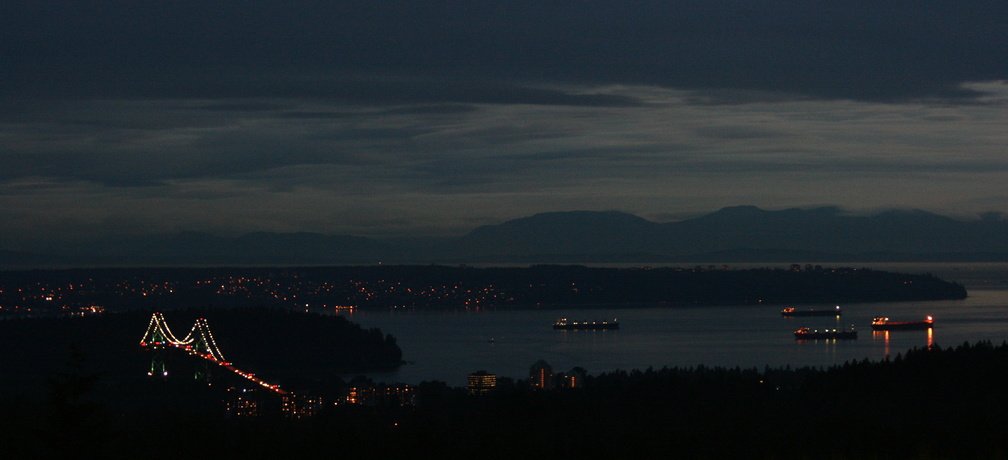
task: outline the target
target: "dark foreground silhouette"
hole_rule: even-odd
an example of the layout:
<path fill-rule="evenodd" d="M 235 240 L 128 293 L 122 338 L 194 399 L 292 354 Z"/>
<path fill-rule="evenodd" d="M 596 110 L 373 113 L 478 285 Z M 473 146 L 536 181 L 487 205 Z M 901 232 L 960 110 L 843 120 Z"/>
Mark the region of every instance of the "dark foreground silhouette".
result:
<path fill-rule="evenodd" d="M 92 387 L 102 379 L 72 367 L 50 379 L 47 400 L 3 398 L 0 454 L 4 459 L 63 455 L 111 458 L 370 458 L 622 458 L 888 459 L 911 458 L 931 459 L 1004 458 L 1008 453 L 1008 394 L 1003 390 L 1008 377 L 1008 344 L 980 343 L 947 348 L 916 349 L 883 361 L 853 362 L 827 369 L 734 369 L 699 367 L 620 371 L 588 376 L 580 389 L 535 390 L 524 382 L 502 379 L 493 393 L 470 397 L 464 390 L 436 382 L 420 383 L 413 406 L 331 406 L 308 418 L 297 420 L 269 417 L 227 419 L 207 405 L 165 405 L 143 412 L 129 411 L 114 402 L 89 399 Z M 211 394 L 192 385 L 187 391 L 195 401 Z"/>

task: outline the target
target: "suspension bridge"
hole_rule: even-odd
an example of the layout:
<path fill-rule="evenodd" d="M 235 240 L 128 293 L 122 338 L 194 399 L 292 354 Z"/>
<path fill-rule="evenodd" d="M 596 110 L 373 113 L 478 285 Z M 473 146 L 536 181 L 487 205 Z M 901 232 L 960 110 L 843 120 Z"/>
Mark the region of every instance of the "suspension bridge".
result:
<path fill-rule="evenodd" d="M 245 372 L 235 367 L 231 363 L 226 361 L 216 343 L 205 318 L 198 318 L 189 333 L 181 340 L 173 334 L 163 316 L 160 312 L 156 312 L 152 316 L 146 332 L 140 342 L 140 347 L 145 350 L 150 350 L 154 352 L 148 376 L 168 377 L 168 372 L 165 360 L 165 350 L 172 348 L 180 349 L 193 356 L 203 359 L 208 371 L 210 365 L 217 365 L 268 390 L 281 394 L 289 394 L 277 385 L 268 383 L 258 378 L 252 373 Z M 207 378 L 207 372 L 197 372 L 196 378 Z"/>

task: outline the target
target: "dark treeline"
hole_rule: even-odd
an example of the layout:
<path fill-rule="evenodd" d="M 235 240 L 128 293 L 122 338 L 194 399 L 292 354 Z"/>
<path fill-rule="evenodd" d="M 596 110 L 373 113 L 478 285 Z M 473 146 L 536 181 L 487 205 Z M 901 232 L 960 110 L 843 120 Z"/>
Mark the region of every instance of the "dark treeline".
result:
<path fill-rule="evenodd" d="M 523 382 L 503 379 L 495 393 L 469 397 L 464 390 L 436 382 L 420 383 L 415 406 L 334 406 L 308 419 L 292 421 L 275 418 L 235 420 L 168 407 L 143 417 L 127 419 L 60 394 L 43 407 L 7 403 L 0 446 L 15 458 L 66 452 L 67 445 L 106 458 L 133 458 L 142 451 L 145 458 L 184 458 L 196 455 L 214 458 L 316 458 L 337 456 L 355 458 L 607 458 L 904 459 L 994 459 L 1008 456 L 1005 383 L 1008 378 L 1008 343 L 997 346 L 984 342 L 949 348 L 916 349 L 890 359 L 849 363 L 825 369 L 812 368 L 754 369 L 696 367 L 607 372 L 589 377 L 580 389 L 536 390 Z M 58 432 L 62 426 L 77 426 L 79 431 Z"/>
<path fill-rule="evenodd" d="M 980 343 L 949 348 L 915 349 L 887 360 L 854 362 L 826 369 L 810 368 L 757 369 L 694 367 L 609 372 L 589 377 L 583 388 L 543 392 L 519 385 L 487 398 L 455 397 L 455 404 L 422 404 L 410 419 L 416 429 L 434 422 L 456 435 L 442 449 L 447 456 L 456 448 L 485 449 L 498 459 L 535 450 L 561 457 L 625 458 L 636 455 L 660 455 L 672 458 L 852 458 L 928 458 L 932 459 L 1007 458 L 1008 397 L 1003 390 L 1008 379 L 1008 344 Z"/>
<path fill-rule="evenodd" d="M 472 268 L 474 267 L 423 266 L 310 267 L 306 268 L 185 268 L 110 269 L 4 272 L 0 280 L 0 306 L 5 313 L 22 314 L 27 311 L 70 311 L 93 304 L 116 310 L 143 308 L 166 309 L 197 306 L 238 306 L 252 304 L 286 307 L 333 307 L 386 308 L 397 306 L 420 308 L 489 308 L 537 305 L 656 304 L 841 303 L 965 298 L 967 290 L 960 284 L 944 281 L 928 274 L 903 274 L 866 269 L 809 267 L 735 270 L 709 268 L 613 268 L 549 265 L 526 267 Z"/>

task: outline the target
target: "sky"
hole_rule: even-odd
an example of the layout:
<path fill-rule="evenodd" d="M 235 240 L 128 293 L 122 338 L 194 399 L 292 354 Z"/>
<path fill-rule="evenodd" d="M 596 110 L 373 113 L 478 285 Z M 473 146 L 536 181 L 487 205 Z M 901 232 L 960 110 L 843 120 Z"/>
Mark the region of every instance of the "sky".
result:
<path fill-rule="evenodd" d="M 78 1 L 54 0 L 43 2 L 2 2 L 0 13 L 0 249 L 26 249 L 45 241 L 86 241 L 97 236 L 205 231 L 230 236 L 256 231 L 344 234 L 375 237 L 460 235 L 476 227 L 548 211 L 620 210 L 659 222 L 674 221 L 741 204 L 773 209 L 829 205 L 855 212 L 911 207 L 964 219 L 1008 208 L 1008 3 L 995 1 L 836 1 L 832 0 L 536 1 L 431 0 L 427 1 Z"/>

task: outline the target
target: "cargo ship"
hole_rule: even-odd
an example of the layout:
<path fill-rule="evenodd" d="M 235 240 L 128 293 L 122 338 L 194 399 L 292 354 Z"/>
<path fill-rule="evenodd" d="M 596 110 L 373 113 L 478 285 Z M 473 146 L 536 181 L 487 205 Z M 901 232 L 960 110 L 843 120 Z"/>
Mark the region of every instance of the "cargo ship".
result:
<path fill-rule="evenodd" d="M 840 307 L 836 305 L 835 309 L 817 310 L 813 309 L 803 310 L 798 310 L 793 307 L 789 307 L 785 308 L 781 311 L 781 315 L 785 317 L 794 317 L 817 316 L 841 316 L 842 312 Z"/>
<path fill-rule="evenodd" d="M 795 331 L 794 335 L 797 340 L 833 339 L 857 339 L 857 331 L 852 328 L 848 330 L 827 329 L 823 330 L 812 330 L 806 326 Z"/>
<path fill-rule="evenodd" d="M 873 330 L 921 330 L 933 328 L 933 317 L 929 315 L 925 320 L 915 321 L 892 321 L 887 317 L 875 317 L 871 324 Z"/>
<path fill-rule="evenodd" d="M 582 322 L 574 321 L 568 321 L 566 318 L 562 318 L 553 324 L 553 329 L 558 330 L 604 330 L 619 329 L 619 323 L 617 319 L 613 319 L 612 321 L 586 321 Z"/>

